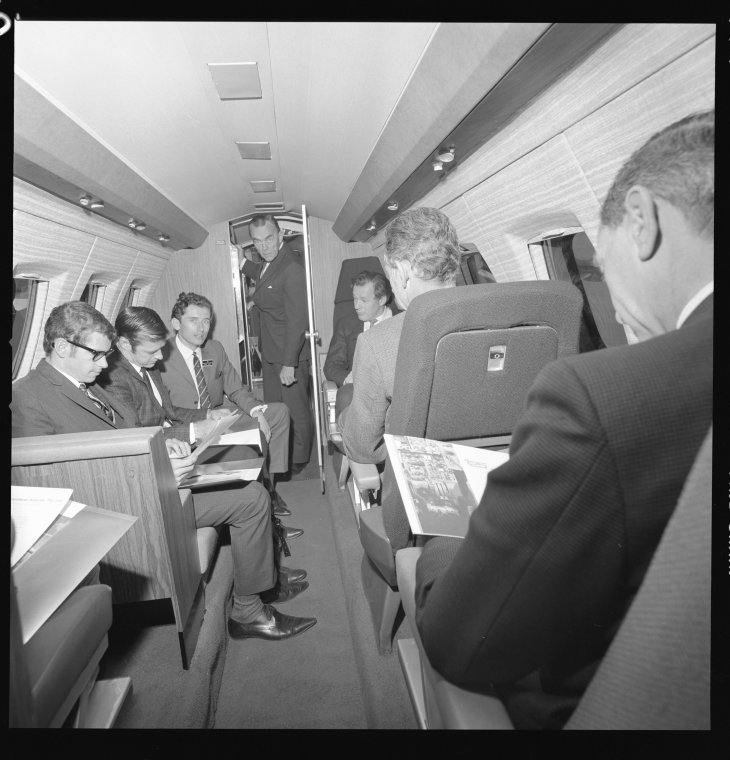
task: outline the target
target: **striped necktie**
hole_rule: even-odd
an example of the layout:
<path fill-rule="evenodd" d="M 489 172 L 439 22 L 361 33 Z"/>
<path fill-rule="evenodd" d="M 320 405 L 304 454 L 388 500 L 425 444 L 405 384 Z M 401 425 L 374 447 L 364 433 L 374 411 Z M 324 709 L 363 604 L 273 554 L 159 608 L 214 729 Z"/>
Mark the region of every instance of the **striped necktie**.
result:
<path fill-rule="evenodd" d="M 115 420 L 114 411 L 105 403 L 91 393 L 86 384 L 80 382 L 79 386 L 80 390 L 94 403 L 97 408 L 101 410 L 110 421 L 114 424 Z"/>
<path fill-rule="evenodd" d="M 209 409 L 211 405 L 207 386 L 200 361 L 196 353 L 193 353 L 193 362 L 195 373 L 195 377 L 198 389 L 200 402 L 199 407 L 201 409 Z"/>

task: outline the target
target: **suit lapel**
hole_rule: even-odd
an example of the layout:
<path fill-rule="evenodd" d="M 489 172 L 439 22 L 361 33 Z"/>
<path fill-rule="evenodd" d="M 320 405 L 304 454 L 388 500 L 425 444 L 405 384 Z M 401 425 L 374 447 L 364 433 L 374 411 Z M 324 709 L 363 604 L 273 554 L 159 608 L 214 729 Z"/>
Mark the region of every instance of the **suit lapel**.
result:
<path fill-rule="evenodd" d="M 171 349 L 170 354 L 167 360 L 174 369 L 181 375 L 184 380 L 190 384 L 197 394 L 197 387 L 189 369 L 178 347 L 175 338 L 171 342 Z"/>

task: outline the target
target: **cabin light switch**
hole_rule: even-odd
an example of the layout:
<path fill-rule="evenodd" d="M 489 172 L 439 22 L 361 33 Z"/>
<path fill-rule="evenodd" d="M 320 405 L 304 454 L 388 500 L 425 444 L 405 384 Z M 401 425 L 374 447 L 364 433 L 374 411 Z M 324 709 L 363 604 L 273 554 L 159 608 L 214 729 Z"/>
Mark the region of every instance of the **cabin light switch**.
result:
<path fill-rule="evenodd" d="M 503 370 L 506 351 L 506 345 L 500 345 L 496 346 L 491 346 L 489 350 L 487 371 L 499 371 Z"/>

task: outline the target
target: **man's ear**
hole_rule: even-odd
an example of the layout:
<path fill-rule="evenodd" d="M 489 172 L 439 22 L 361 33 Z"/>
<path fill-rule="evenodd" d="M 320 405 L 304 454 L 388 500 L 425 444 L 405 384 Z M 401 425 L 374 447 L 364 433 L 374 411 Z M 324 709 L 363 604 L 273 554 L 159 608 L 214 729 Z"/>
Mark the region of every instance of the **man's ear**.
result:
<path fill-rule="evenodd" d="M 652 258 L 661 244 L 662 236 L 658 216 L 657 206 L 651 193 L 645 186 L 635 185 L 627 192 L 624 203 L 629 235 L 635 244 L 641 261 L 646 261 Z"/>
<path fill-rule="evenodd" d="M 409 260 L 401 259 L 395 262 L 395 266 L 397 274 L 397 280 L 403 290 L 405 289 L 411 276 L 411 266 Z"/>
<path fill-rule="evenodd" d="M 131 343 L 127 338 L 123 336 L 119 336 L 116 341 L 117 347 L 130 352 L 132 351 Z"/>
<path fill-rule="evenodd" d="M 180 322 L 178 318 L 173 317 L 171 320 L 171 325 L 173 329 L 176 333 L 180 331 Z"/>
<path fill-rule="evenodd" d="M 65 338 L 62 337 L 55 340 L 52 347 L 52 351 L 57 356 L 62 359 L 67 357 L 71 348 L 71 344 L 68 343 Z"/>

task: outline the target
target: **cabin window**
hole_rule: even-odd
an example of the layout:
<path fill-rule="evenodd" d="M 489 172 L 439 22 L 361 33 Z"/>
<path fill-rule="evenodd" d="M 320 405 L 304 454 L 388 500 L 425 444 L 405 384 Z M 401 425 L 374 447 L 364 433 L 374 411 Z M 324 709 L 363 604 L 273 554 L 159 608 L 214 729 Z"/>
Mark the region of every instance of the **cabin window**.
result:
<path fill-rule="evenodd" d="M 462 257 L 460 261 L 461 277 L 457 277 L 458 284 L 473 284 L 494 283 L 496 281 L 489 267 L 478 250 L 472 243 L 461 246 Z"/>
<path fill-rule="evenodd" d="M 124 306 L 127 307 L 137 306 L 139 300 L 141 288 L 137 286 L 131 286 L 128 291 L 125 301 Z"/>
<path fill-rule="evenodd" d="M 80 300 L 89 304 L 100 311 L 102 310 L 104 297 L 106 286 L 98 281 L 90 280 L 87 284 L 82 293 L 79 300 Z"/>
<path fill-rule="evenodd" d="M 13 291 L 12 314 L 11 333 L 12 379 L 17 377 L 20 369 L 20 365 L 26 349 L 31 331 L 32 318 L 36 305 L 39 283 L 38 279 L 31 279 L 23 277 L 13 277 Z"/>
<path fill-rule="evenodd" d="M 580 351 L 584 352 L 609 346 L 623 345 L 627 343 L 627 337 L 622 325 L 616 319 L 608 288 L 600 271 L 594 263 L 594 248 L 584 231 L 579 228 L 569 228 L 545 234 L 528 242 L 529 249 L 537 279 L 558 279 L 573 283 L 583 295 L 583 317 L 581 322 Z"/>

